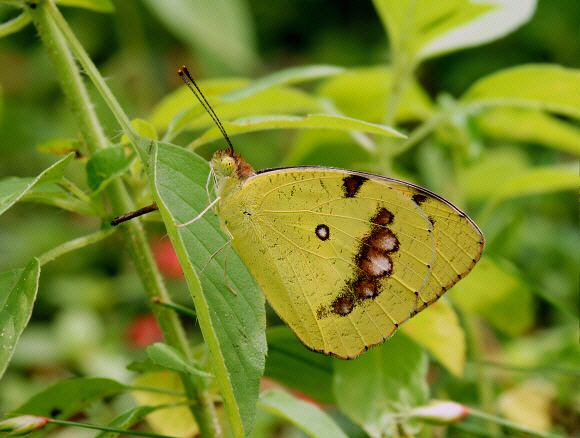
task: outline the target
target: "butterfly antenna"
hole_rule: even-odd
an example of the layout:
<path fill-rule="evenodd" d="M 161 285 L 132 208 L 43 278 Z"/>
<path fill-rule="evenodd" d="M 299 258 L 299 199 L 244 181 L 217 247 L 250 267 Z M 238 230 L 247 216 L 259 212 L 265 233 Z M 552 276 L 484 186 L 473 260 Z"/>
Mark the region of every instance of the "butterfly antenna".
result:
<path fill-rule="evenodd" d="M 186 66 L 182 66 L 182 68 L 178 70 L 178 74 L 180 77 L 187 85 L 195 95 L 202 106 L 210 116 L 219 129 L 222 134 L 226 140 L 233 155 L 234 150 L 233 145 L 230 140 L 222 124 L 217 115 L 200 89 L 193 78 Z"/>

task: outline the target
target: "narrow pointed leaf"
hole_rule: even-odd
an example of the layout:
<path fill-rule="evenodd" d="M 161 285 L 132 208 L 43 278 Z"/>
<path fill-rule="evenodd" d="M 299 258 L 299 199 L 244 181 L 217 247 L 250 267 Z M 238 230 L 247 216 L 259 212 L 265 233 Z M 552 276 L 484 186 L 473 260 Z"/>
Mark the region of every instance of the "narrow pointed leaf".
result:
<path fill-rule="evenodd" d="M 315 405 L 298 399 L 283 391 L 271 389 L 260 394 L 259 407 L 289 421 L 306 433 L 309 437 L 318 438 L 346 438 L 347 436 L 333 420 L 323 411 Z"/>
<path fill-rule="evenodd" d="M 100 378 L 73 378 L 59 381 L 46 389 L 38 393 L 18 408 L 14 413 L 19 414 L 23 413 L 64 420 L 69 418 L 73 415 L 81 412 L 103 398 L 113 396 L 127 389 L 126 386 L 112 379 Z M 35 438 L 46 435 L 49 429 L 52 429 L 55 425 L 48 424 L 43 430 L 26 435 L 29 438 Z"/>
<path fill-rule="evenodd" d="M 75 153 L 71 153 L 48 168 L 35 178 L 8 178 L 0 181 L 0 215 L 15 203 L 20 200 L 22 196 L 34 187 L 44 183 L 57 181 L 61 179 L 65 170 L 73 159 Z"/>
<path fill-rule="evenodd" d="M 192 364 L 188 363 L 184 356 L 176 349 L 168 344 L 160 343 L 156 343 L 153 345 L 149 346 L 146 350 L 148 357 L 156 364 L 168 369 L 180 372 L 183 372 L 199 376 L 211 376 L 211 375 L 196 368 Z"/>
<path fill-rule="evenodd" d="M 404 137 L 404 135 L 389 127 L 366 122 L 346 117 L 318 114 L 312 114 L 305 117 L 285 115 L 277 116 L 258 116 L 239 119 L 233 122 L 223 122 L 223 126 L 230 137 L 237 134 L 263 130 L 278 129 L 295 129 L 299 128 L 324 129 L 347 131 L 351 130 L 396 137 Z M 221 133 L 217 127 L 213 127 L 192 143 L 191 147 L 195 148 L 206 143 L 222 137 Z"/>
<path fill-rule="evenodd" d="M 23 331 L 29 322 L 38 288 L 38 282 L 40 271 L 38 259 L 34 258 L 27 265 L 24 269 L 11 271 L 0 274 L 0 377 L 2 377 L 13 355 L 16 346 Z"/>

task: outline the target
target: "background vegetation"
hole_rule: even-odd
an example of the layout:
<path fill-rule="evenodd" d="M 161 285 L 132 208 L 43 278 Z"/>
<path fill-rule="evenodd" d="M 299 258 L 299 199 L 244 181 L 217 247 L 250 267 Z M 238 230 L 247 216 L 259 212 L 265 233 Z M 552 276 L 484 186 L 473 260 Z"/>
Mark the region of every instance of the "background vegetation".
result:
<path fill-rule="evenodd" d="M 466 48 L 418 57 L 401 73 L 399 53 L 418 54 L 405 45 L 404 33 L 397 33 L 390 2 L 313 1 L 267 2 L 262 0 L 198 2 L 118 1 L 85 1 L 60 2 L 93 7 L 60 9 L 129 118 L 143 120 L 135 125 L 141 135 L 189 146 L 206 159 L 225 142 L 198 140 L 204 132 L 211 140 L 211 122 L 205 115 L 183 112 L 194 104 L 175 71 L 186 63 L 225 122 L 251 116 L 334 114 L 391 126 L 415 137 L 403 144 L 388 137 L 353 135 L 337 129 L 261 130 L 233 137 L 237 149 L 256 168 L 305 164 L 337 166 L 391 175 L 425 186 L 463 207 L 482 228 L 487 240 L 485 256 L 471 275 L 454 287 L 440 308 L 441 319 L 412 325 L 377 350 L 377 358 L 390 358 L 384 365 L 405 389 L 427 380 L 429 389 L 409 390 L 418 407 L 431 399 L 451 400 L 507 418 L 537 431 L 580 435 L 578 168 L 580 149 L 580 4 L 575 0 L 539 1 L 531 19 L 504 36 Z M 163 338 L 124 240 L 117 234 L 63 255 L 43 266 L 34 310 L 0 383 L 0 414 L 13 412 L 50 385 L 70 377 L 105 377 L 126 384 L 180 388 L 173 380 L 141 372 L 177 367 L 161 352 L 144 348 Z M 103 178 L 87 169 L 87 159 L 94 154 L 82 139 L 51 59 L 34 25 L 18 28 L 19 1 L 0 1 L 1 32 L 0 49 L 0 177 L 36 177 L 69 150 L 78 151 L 64 174 L 89 200 L 77 193 L 78 202 L 57 198 L 58 187 L 46 186 L 28 194 L 0 217 L 0 273 L 25 267 L 32 259 L 68 241 L 97 232 L 115 212 L 97 193 L 122 173 L 137 207 L 150 203 L 153 196 L 138 162 L 118 160 Z M 362 376 L 377 377 L 364 358 L 345 363 L 309 353 L 281 328 L 269 330 L 265 388 L 282 382 L 331 413 L 326 433 L 338 424 L 349 437 L 401 433 L 449 436 L 496 436 L 511 433 L 495 420 L 485 421 L 473 415 L 448 428 L 428 426 L 409 417 L 397 423 L 403 408 L 388 406 L 387 391 L 370 396 Z M 148 240 L 173 301 L 192 308 L 190 293 L 158 215 L 145 222 Z M 175 401 L 145 392 L 107 397 L 122 390 L 109 382 L 91 381 L 101 395 L 75 419 L 105 425 L 136 405 Z M 261 398 L 254 429 L 254 436 L 296 436 L 302 407 L 276 391 Z M 102 128 L 111 144 L 130 144 L 97 88 L 87 87 Z M 149 428 L 174 436 L 192 427 L 179 411 L 174 419 L 149 417 Z M 208 370 L 198 323 L 190 317 L 181 319 L 201 369 Z M 390 85 L 402 76 L 409 80 L 400 99 L 393 101 Z M 303 362 L 290 370 L 288 357 L 275 352 L 283 344 Z M 252 95 L 219 101 L 219 97 L 246 86 Z M 371 417 L 364 398 L 385 408 Z M 396 352 L 414 358 L 403 364 L 391 359 Z M 267 311 L 269 328 L 280 324 L 273 312 Z M 519 65 L 504 78 L 490 75 Z M 486 106 L 479 103 L 486 98 L 506 99 Z M 207 391 L 216 397 L 218 390 L 213 382 Z M 313 435 L 322 436 L 324 432 L 301 427 Z M 313 65 L 311 69 L 285 70 L 290 67 Z M 269 88 L 259 92 L 261 76 Z M 61 429 L 59 436 L 81 431 Z M 261 129 L 268 121 L 253 118 Z M 218 415 L 228 424 L 219 402 Z M 72 390 L 59 388 L 58 397 Z M 409 375 L 396 373 L 407 366 Z M 314 368 L 300 368 L 312 360 Z"/>

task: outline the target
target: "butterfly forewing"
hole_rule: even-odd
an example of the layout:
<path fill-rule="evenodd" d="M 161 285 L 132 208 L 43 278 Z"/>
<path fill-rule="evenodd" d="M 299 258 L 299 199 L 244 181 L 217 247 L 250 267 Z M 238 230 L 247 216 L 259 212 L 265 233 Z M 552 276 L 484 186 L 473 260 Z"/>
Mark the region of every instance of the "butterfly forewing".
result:
<path fill-rule="evenodd" d="M 417 202 L 394 188 L 385 179 L 341 170 L 321 168 L 294 168 L 269 171 L 245 180 L 238 197 L 220 209 L 220 217 L 234 237 L 234 247 L 252 271 L 271 305 L 308 348 L 342 358 L 355 357 L 388 337 L 423 304 L 422 294 L 431 281 L 431 272 L 436 263 L 437 253 L 432 221 Z M 240 212 L 244 219 L 239 221 Z"/>

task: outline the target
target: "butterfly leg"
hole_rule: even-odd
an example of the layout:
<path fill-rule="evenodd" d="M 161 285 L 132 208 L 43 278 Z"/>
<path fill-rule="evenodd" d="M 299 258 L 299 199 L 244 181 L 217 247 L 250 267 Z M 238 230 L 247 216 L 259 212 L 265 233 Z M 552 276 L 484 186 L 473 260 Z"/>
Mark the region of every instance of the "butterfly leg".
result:
<path fill-rule="evenodd" d="M 227 260 L 231 246 L 230 244 L 227 249 L 226 254 L 224 258 L 224 276 L 226 283 L 227 286 L 233 294 L 237 296 L 237 292 L 229 285 L 229 282 L 227 278 L 226 268 Z M 233 236 L 232 236 L 229 242 L 227 243 L 231 243 L 233 240 Z"/>
<path fill-rule="evenodd" d="M 213 170 L 210 170 L 209 174 L 208 172 L 208 177 L 206 183 L 206 191 L 208 198 L 208 203 L 212 204 L 211 203 L 211 199 L 209 186 L 213 176 L 214 183 L 214 187 L 213 185 L 212 192 L 215 188 L 216 182 L 215 172 L 214 174 Z"/>
<path fill-rule="evenodd" d="M 187 226 L 196 221 L 200 218 L 217 203 L 220 199 L 219 195 L 214 201 L 210 203 L 207 207 L 194 218 L 187 222 L 176 226 L 179 228 Z"/>
<path fill-rule="evenodd" d="M 225 281 L 227 286 L 233 294 L 237 296 L 237 292 L 230 286 L 227 278 L 227 274 L 226 267 L 229 251 L 231 247 L 231 242 L 233 241 L 233 237 L 230 233 L 230 239 L 221 246 L 217 251 L 212 254 L 200 272 L 200 275 L 202 275 L 206 268 L 214 257 L 225 248 L 227 247 L 226 254 L 224 260 L 224 275 Z"/>

